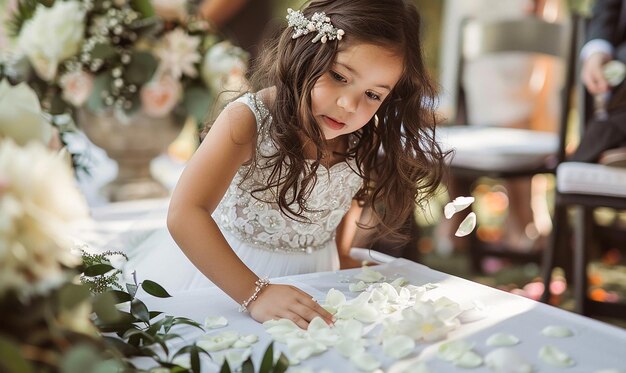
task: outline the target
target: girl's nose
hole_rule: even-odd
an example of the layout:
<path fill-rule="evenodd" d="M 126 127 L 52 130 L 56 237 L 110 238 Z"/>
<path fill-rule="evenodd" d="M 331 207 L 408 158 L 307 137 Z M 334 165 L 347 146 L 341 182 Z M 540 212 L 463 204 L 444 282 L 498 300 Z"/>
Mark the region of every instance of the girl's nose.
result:
<path fill-rule="evenodd" d="M 358 100 L 350 95 L 346 94 L 339 96 L 337 100 L 337 105 L 347 112 L 351 113 L 355 112 L 358 104 Z"/>

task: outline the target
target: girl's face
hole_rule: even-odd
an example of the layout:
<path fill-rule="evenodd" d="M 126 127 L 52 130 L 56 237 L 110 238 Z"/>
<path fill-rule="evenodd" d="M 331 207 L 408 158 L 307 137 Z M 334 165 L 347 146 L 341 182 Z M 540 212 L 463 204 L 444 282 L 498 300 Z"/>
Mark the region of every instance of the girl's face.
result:
<path fill-rule="evenodd" d="M 312 102 L 312 111 L 318 125 L 327 140 L 357 131 L 370 121 L 384 100 L 389 94 L 399 79 L 403 71 L 403 61 L 401 56 L 386 48 L 371 44 L 361 43 L 352 45 L 342 51 L 338 52 L 336 59 L 330 70 L 319 78 L 311 92 Z"/>

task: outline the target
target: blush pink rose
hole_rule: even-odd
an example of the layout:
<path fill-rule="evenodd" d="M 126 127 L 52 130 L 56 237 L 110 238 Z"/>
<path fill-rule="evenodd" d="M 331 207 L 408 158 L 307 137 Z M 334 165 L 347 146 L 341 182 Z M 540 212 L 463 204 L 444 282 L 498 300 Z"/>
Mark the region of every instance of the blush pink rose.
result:
<path fill-rule="evenodd" d="M 155 117 L 163 117 L 169 114 L 181 97 L 182 88 L 179 82 L 171 77 L 164 75 L 160 79 L 149 82 L 142 87 L 141 92 L 141 99 L 143 111 L 150 116 Z"/>
<path fill-rule="evenodd" d="M 62 89 L 62 95 L 63 99 L 76 107 L 82 106 L 90 96 L 93 89 L 94 79 L 92 75 L 80 70 L 78 71 L 68 72 L 61 77 L 59 82 Z"/>

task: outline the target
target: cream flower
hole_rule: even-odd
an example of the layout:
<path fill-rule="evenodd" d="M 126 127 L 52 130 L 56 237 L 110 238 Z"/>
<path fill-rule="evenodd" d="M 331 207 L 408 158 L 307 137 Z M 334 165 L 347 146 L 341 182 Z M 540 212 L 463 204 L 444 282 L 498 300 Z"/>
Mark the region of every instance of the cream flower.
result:
<path fill-rule="evenodd" d="M 53 80 L 56 76 L 59 63 L 77 54 L 83 40 L 85 12 L 80 2 L 73 1 L 56 1 L 53 6 L 49 8 L 39 4 L 36 9 L 33 17 L 25 22 L 18 36 L 17 45 L 28 57 L 36 72 L 41 78 L 47 81 Z"/>
<path fill-rule="evenodd" d="M 152 5 L 157 16 L 167 21 L 184 21 L 188 15 L 187 8 L 187 0 L 151 0 Z"/>
<path fill-rule="evenodd" d="M 0 138 L 6 137 L 11 138 L 20 145 L 24 145 L 31 140 L 36 140 L 44 144 L 48 143 L 52 135 L 52 126 L 45 120 L 41 111 L 39 100 L 33 90 L 24 83 L 12 87 L 5 79 L 0 82 Z"/>
<path fill-rule="evenodd" d="M 183 74 L 192 77 L 198 76 L 195 64 L 201 61 L 201 56 L 198 51 L 201 40 L 199 37 L 187 35 L 184 30 L 177 28 L 165 35 L 160 43 L 155 49 L 155 55 L 160 59 L 159 72 L 171 75 L 176 80 L 181 78 Z"/>
<path fill-rule="evenodd" d="M 235 89 L 237 84 L 243 85 L 245 80 L 245 75 L 247 68 L 247 53 L 240 48 L 235 46 L 227 40 L 213 45 L 205 54 L 201 68 L 201 75 L 203 80 L 208 87 L 219 90 L 224 90 L 228 85 Z"/>
<path fill-rule="evenodd" d="M 76 107 L 82 106 L 87 100 L 93 91 L 94 79 L 92 75 L 81 70 L 70 72 L 65 74 L 60 78 L 59 82 L 63 92 L 62 93 L 63 99 Z"/>
<path fill-rule="evenodd" d="M 24 296 L 43 292 L 63 281 L 63 266 L 72 266 L 80 263 L 80 257 L 70 251 L 71 243 L 66 235 L 67 226 L 70 221 L 87 216 L 86 203 L 76 188 L 72 172 L 68 165 L 54 153 L 50 153 L 42 144 L 31 142 L 23 148 L 18 147 L 12 140 L 0 141 L 0 296 L 10 290 L 14 290 Z"/>
<path fill-rule="evenodd" d="M 163 117 L 169 114 L 174 107 L 178 102 L 182 94 L 182 87 L 178 81 L 167 75 L 162 75 L 160 79 L 149 82 L 142 87 L 140 95 L 142 104 L 143 111 L 150 116 L 157 118 Z"/>

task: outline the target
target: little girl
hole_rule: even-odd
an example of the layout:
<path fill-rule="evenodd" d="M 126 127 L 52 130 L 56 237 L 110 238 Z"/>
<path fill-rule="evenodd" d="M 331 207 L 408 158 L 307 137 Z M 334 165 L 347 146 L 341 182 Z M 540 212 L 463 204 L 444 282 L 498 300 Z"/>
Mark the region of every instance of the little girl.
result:
<path fill-rule="evenodd" d="M 172 237 L 198 270 L 236 301 L 259 322 L 277 318 L 288 318 L 304 329 L 316 315 L 332 323 L 331 316 L 304 292 L 292 286 L 272 284 L 260 275 L 271 277 L 339 269 L 339 255 L 347 258 L 363 206 L 373 206 L 378 236 L 396 235 L 415 205 L 433 194 L 441 179 L 443 153 L 434 140 L 435 119 L 431 104 L 436 93 L 425 71 L 419 39 L 420 19 L 414 6 L 403 0 L 314 0 L 302 12 L 289 10 L 288 25 L 276 39 L 269 42 L 252 79 L 253 93 L 246 94 L 227 106 L 214 123 L 182 175 L 171 199 L 167 222 Z"/>

